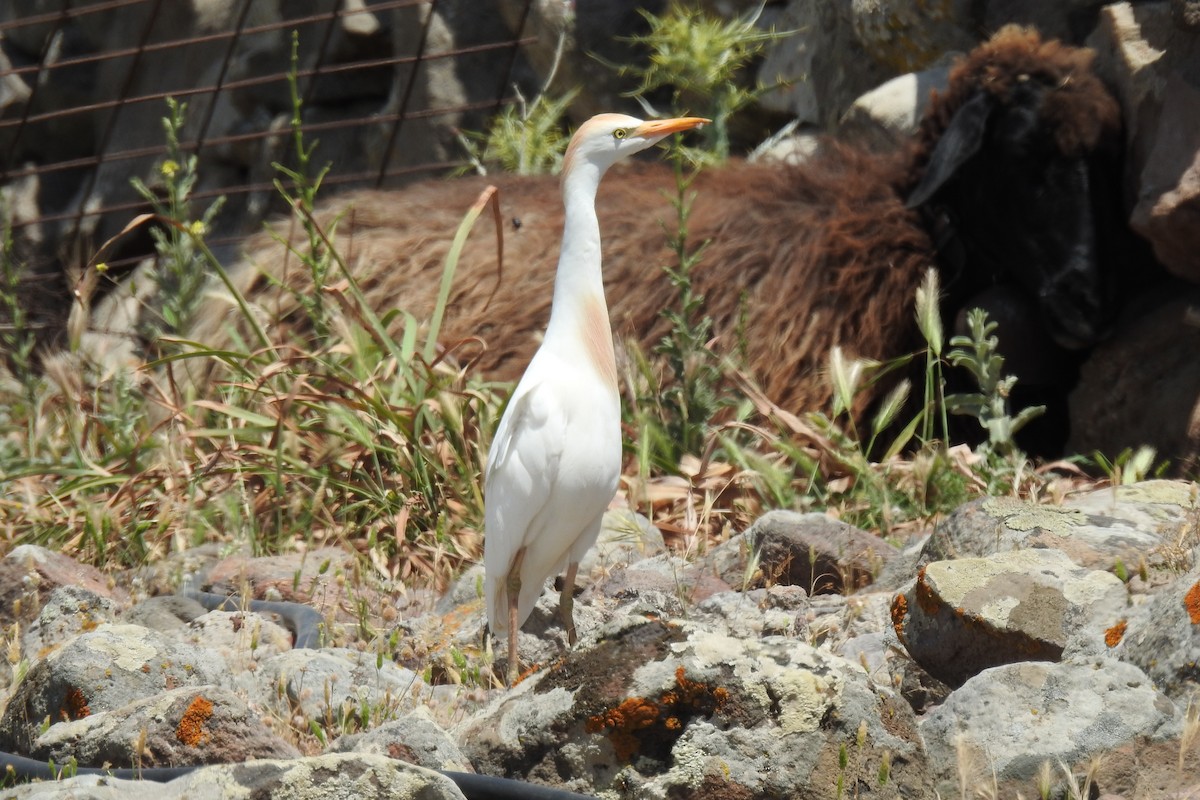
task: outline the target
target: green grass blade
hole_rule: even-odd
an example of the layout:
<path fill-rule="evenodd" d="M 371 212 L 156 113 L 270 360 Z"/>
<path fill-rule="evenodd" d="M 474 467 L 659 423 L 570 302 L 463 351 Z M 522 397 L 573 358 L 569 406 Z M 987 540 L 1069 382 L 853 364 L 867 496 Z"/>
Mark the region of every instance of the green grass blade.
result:
<path fill-rule="evenodd" d="M 497 256 L 502 269 L 503 257 L 503 228 L 501 223 L 497 187 L 489 185 L 470 208 L 459 225 L 444 264 L 442 279 L 435 307 L 433 311 L 423 355 L 426 363 L 432 363 L 436 355 L 437 339 L 445 312 L 456 269 L 468 236 L 476 221 L 489 202 L 492 203 L 497 233 Z"/>

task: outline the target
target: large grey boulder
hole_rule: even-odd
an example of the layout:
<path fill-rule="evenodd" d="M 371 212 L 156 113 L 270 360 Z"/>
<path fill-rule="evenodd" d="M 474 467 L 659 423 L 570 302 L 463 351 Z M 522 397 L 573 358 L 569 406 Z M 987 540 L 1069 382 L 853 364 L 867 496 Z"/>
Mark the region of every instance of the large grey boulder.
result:
<path fill-rule="evenodd" d="M 294 758 L 300 756 L 299 750 L 270 730 L 258 713 L 230 690 L 214 686 L 190 686 L 140 698 L 120 708 L 90 714 L 51 726 L 21 752 L 31 758 L 63 764 L 73 758 L 81 765 L 110 765 L 121 768 L 143 768 L 201 764 L 241 763 L 255 758 Z"/>
<path fill-rule="evenodd" d="M 1138 668 L 1110 658 L 1073 663 L 1026 662 L 990 668 L 969 680 L 921 722 L 921 731 L 930 760 L 932 785 L 943 797 L 956 796 L 960 786 L 988 785 L 994 781 L 1023 781 L 1024 796 L 1038 796 L 1035 778 L 1047 760 L 1056 775 L 1060 762 L 1070 767 L 1095 755 L 1116 749 L 1142 737 L 1158 741 L 1178 735 L 1180 714 L 1174 704 L 1155 689 L 1151 680 Z"/>
<path fill-rule="evenodd" d="M 1053 548 L 1063 551 L 1077 564 L 1089 568 L 1115 570 L 1120 563 L 1128 573 L 1136 573 L 1144 563 L 1151 582 L 1167 562 L 1164 546 L 1171 543 L 1194 505 L 1193 484 L 1183 481 L 1156 480 L 1095 490 L 1068 499 L 1058 505 L 1043 505 L 1005 497 L 984 498 L 962 505 L 938 526 L 923 548 L 920 563 L 964 557 L 988 555 L 1020 548 Z M 1140 580 L 1131 585 L 1136 590 L 1143 589 Z"/>
<path fill-rule="evenodd" d="M 1021 661 L 1058 661 L 1067 650 L 1097 653 L 1104 650 L 1104 631 L 1122 618 L 1128 603 L 1125 585 L 1109 572 L 1078 567 L 1063 552 L 1051 549 L 1023 549 L 983 557 L 934 562 L 924 567 L 907 590 L 896 596 L 891 610 L 895 631 L 911 656 L 934 677 L 956 687 L 986 668 Z"/>
<path fill-rule="evenodd" d="M 50 726 L 84 718 L 100 712 L 115 710 L 143 698 L 181 687 L 227 686 L 230 680 L 229 667 L 221 656 L 204 648 L 168 639 L 161 634 L 139 626 L 104 623 L 94 630 L 75 637 L 35 663 L 11 697 L 0 721 L 0 750 L 22 753 L 30 751 L 48 719 Z"/>
<path fill-rule="evenodd" d="M 1127 172 L 1133 181 L 1130 190 L 1134 203 L 1130 224 L 1150 241 L 1160 262 L 1175 275 L 1195 283 L 1200 279 L 1200 150 L 1200 33 L 1176 25 L 1168 2 L 1137 3 L 1122 2 L 1106 6 L 1100 16 L 1100 27 L 1088 42 L 1098 51 L 1097 69 L 1115 86 L 1127 129 Z"/>
<path fill-rule="evenodd" d="M 877 686 L 859 665 L 785 635 L 746 639 L 690 621 L 664 621 L 642 617 L 613 623 L 553 667 L 530 677 L 455 730 L 460 744 L 479 771 L 557 784 L 574 791 L 624 798 L 692 796 L 821 798 L 830 796 L 843 749 L 847 763 L 842 775 L 865 796 L 930 797 L 912 711 L 886 688 Z M 883 762 L 890 763 L 890 782 L 881 788 L 876 777 Z"/>
<path fill-rule="evenodd" d="M 915 133 L 934 91 L 944 90 L 949 80 L 950 65 L 947 59 L 943 59 L 926 69 L 907 73 L 891 79 L 855 99 L 839 121 L 840 131 L 886 146 L 892 146 Z"/>
<path fill-rule="evenodd" d="M 69 586 L 86 590 L 97 596 L 119 602 L 127 597 L 124 587 L 117 585 L 97 569 L 37 545 L 22 544 L 15 547 L 0 560 L 0 626 L 6 626 L 15 621 L 28 623 L 37 617 L 43 605 L 57 588 Z"/>
<path fill-rule="evenodd" d="M 100 595 L 80 586 L 67 585 L 53 589 L 34 621 L 22 632 L 22 652 L 35 659 L 45 657 L 57 647 L 75 636 L 94 629 L 101 624 L 116 622 L 119 606 L 113 599 Z"/>
<path fill-rule="evenodd" d="M 272 709 L 283 718 L 295 717 L 304 725 L 309 720 L 319 720 L 328 725 L 340 724 L 343 719 L 356 717 L 364 708 L 395 713 L 410 710 L 428 691 L 428 687 L 418 674 L 374 653 L 341 648 L 326 648 L 321 650 L 292 650 L 267 659 L 260 664 L 254 676 L 254 700 L 261 708 Z"/>
<path fill-rule="evenodd" d="M 340 737 L 331 744 L 330 751 L 335 752 L 367 753 L 386 756 L 430 769 L 466 772 L 473 771 L 470 762 L 447 732 L 435 721 L 427 708 L 419 707 L 393 720 L 363 733 L 348 734 Z"/>
<path fill-rule="evenodd" d="M 918 0 L 850 0 L 850 15 L 855 33 L 873 59 L 898 73 L 924 69 L 949 52 L 970 50 L 978 41 L 975 32 L 975 12 L 970 3 L 959 0 L 942 0 L 936 3 Z"/>
<path fill-rule="evenodd" d="M 1079 381 L 1069 398 L 1071 431 L 1067 446 L 1068 452 L 1117 454 L 1146 445 L 1154 448 L 1159 459 L 1169 460 L 1178 474 L 1188 474 L 1200 461 L 1200 370 L 1195 369 L 1195 354 L 1200 348 L 1200 288 L 1174 284 L 1141 300 L 1138 314 L 1122 321 L 1112 337 L 1098 345 L 1081 367 Z"/>
<path fill-rule="evenodd" d="M 1156 685 L 1182 705 L 1186 705 L 1193 695 L 1200 695 L 1200 534 L 1194 528 L 1190 533 L 1193 538 L 1192 551 L 1180 553 L 1184 560 L 1190 560 L 1194 565 L 1190 572 L 1181 574 L 1173 584 L 1162 589 L 1125 619 L 1111 638 L 1114 656 L 1140 667 L 1153 679 Z"/>
<path fill-rule="evenodd" d="M 791 0 L 783 9 L 770 18 L 776 29 L 794 33 L 770 46 L 758 68 L 758 84 L 765 86 L 778 86 L 762 96 L 759 103 L 766 109 L 783 113 L 798 120 L 802 124 L 825 128 L 833 126 L 853 101 L 864 93 L 907 69 L 883 64 L 872 56 L 860 38 L 851 20 L 849 0 L 826 2 L 822 0 Z"/>

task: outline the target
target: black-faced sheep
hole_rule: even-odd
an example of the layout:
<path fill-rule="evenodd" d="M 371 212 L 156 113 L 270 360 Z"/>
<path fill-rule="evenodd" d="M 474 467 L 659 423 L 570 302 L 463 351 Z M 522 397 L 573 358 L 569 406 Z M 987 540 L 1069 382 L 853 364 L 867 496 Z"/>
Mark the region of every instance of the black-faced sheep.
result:
<path fill-rule="evenodd" d="M 823 408 L 831 396 L 824 370 L 831 346 L 840 345 L 851 355 L 886 360 L 918 348 L 913 296 L 928 266 L 941 266 L 945 309 L 953 314 L 981 293 L 1005 298 L 996 304 L 1015 334 L 1031 338 L 1027 327 L 1045 330 L 1031 337 L 1035 363 L 1047 363 L 1041 351 L 1089 346 L 1102 336 L 1114 314 L 1123 232 L 1115 166 L 1121 149 L 1119 107 L 1091 70 L 1092 52 L 1041 39 L 1034 31 L 1009 26 L 969 54 L 953 71 L 946 91 L 935 96 L 914 141 L 886 155 L 830 141 L 804 166 L 735 163 L 706 171 L 697 179 L 688 235 L 692 243 L 710 242 L 693 276 L 722 351 L 743 344 L 746 361 L 770 398 L 793 412 Z M 499 185 L 507 227 L 503 279 L 497 279 L 494 233 L 480 224 L 463 253 L 443 334 L 447 343 L 477 335 L 487 344 L 476 363 L 491 378 L 516 379 L 528 361 L 546 324 L 563 213 L 554 177 L 500 177 L 428 183 L 396 192 L 365 192 L 339 197 L 317 216 L 327 229 L 338 216 L 338 243 L 372 306 L 381 311 L 400 306 L 420 318 L 432 309 L 446 249 L 465 211 L 488 182 Z M 672 262 L 664 229 L 674 214 L 663 194 L 674 192 L 674 178 L 667 168 L 638 164 L 617 172 L 602 186 L 598 203 L 605 250 L 606 285 L 615 330 L 650 349 L 667 330 L 660 311 L 673 305 L 675 292 L 659 268 Z M 248 296 L 285 324 L 303 325 L 291 295 L 272 287 L 262 273 L 303 293 L 308 273 L 279 244 L 264 234 L 250 241 L 235 278 Z M 214 301 L 205 308 L 195 338 L 220 345 L 227 308 Z"/>

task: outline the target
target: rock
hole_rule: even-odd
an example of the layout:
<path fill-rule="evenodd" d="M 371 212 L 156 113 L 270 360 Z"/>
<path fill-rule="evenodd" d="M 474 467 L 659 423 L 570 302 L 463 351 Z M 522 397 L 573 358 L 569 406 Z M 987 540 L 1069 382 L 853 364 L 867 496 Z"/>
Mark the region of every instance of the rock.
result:
<path fill-rule="evenodd" d="M 1174 274 L 1194 282 L 1200 281 L 1200 258 L 1194 253 L 1200 242 L 1196 229 L 1200 224 L 1200 88 L 1187 81 L 1176 71 L 1167 76 L 1161 100 L 1159 131 L 1142 173 L 1139 200 L 1130 217 L 1131 227 L 1151 242 L 1156 258 Z M 1191 46 L 1192 58 L 1200 58 L 1200 43 Z"/>
<path fill-rule="evenodd" d="M 791 638 L 773 635 L 756 638 L 733 637 L 696 622 L 629 618 L 612 623 L 553 667 L 528 678 L 456 730 L 460 744 L 480 772 L 520 777 L 586 793 L 618 793 L 622 796 L 670 797 L 701 796 L 748 798 L 829 796 L 843 747 L 847 762 L 844 776 L 866 796 L 874 796 L 880 764 L 887 758 L 892 766 L 886 796 L 929 797 L 914 718 L 906 704 L 873 683 L 860 666 Z"/>
<path fill-rule="evenodd" d="M 1108 0 L 1067 0 L 1063 2 L 1047 3 L 1040 0 L 988 0 L 981 24 L 981 30 L 997 30 L 1005 24 L 1013 23 L 1037 28 L 1045 38 L 1056 38 L 1075 43 L 1082 42 L 1095 27 L 1101 9 Z"/>
<path fill-rule="evenodd" d="M 899 693 L 917 715 L 924 716 L 931 709 L 942 704 L 954 689 L 931 675 L 916 662 L 910 660 L 893 668 L 897 681 Z"/>
<path fill-rule="evenodd" d="M 322 746 L 304 731 L 347 732 L 330 747 L 356 760 L 251 761 L 229 771 L 237 786 L 207 778 L 155 787 L 157 798 L 280 794 L 284 774 L 303 792 L 311 779 L 336 796 L 344 764 L 385 764 L 390 775 L 406 765 L 376 760 L 380 754 L 434 768 L 506 776 L 607 797 L 831 798 L 844 797 L 949 796 L 961 773 L 989 791 L 994 760 L 996 796 L 1039 796 L 1034 775 L 1045 760 L 1094 773 L 1101 791 L 1157 800 L 1189 787 L 1200 753 L 1187 751 L 1183 713 L 1198 657 L 1189 599 L 1200 594 L 1200 515 L 1190 482 L 1151 481 L 1075 495 L 1058 506 L 1037 506 L 999 498 L 962 507 L 924 546 L 923 595 L 906 588 L 906 611 L 930 605 L 926 630 L 905 617 L 900 634 L 919 661 L 901 654 L 892 625 L 892 592 L 870 585 L 852 594 L 809 594 L 801 584 L 740 589 L 713 576 L 727 570 L 742 576 L 751 543 L 775 536 L 813 562 L 782 521 L 829 531 L 811 546 L 838 545 L 862 533 L 819 516 L 771 515 L 701 566 L 662 552 L 645 520 L 615 516 L 575 607 L 582 640 L 572 649 L 563 640 L 556 591 L 544 591 L 520 644 L 541 665 L 511 690 L 493 681 L 498 660 L 485 644 L 477 575 L 467 574 L 434 612 L 398 619 L 391 637 L 375 617 L 341 632 L 350 647 L 273 652 L 287 635 L 251 613 L 198 614 L 191 602 L 168 598 L 142 602 L 121 617 L 159 626 L 163 633 L 103 621 L 121 603 L 81 589 L 60 589 L 42 599 L 35 646 L 49 648 L 14 692 L 0 721 L 0 748 L 63 761 L 162 764 L 288 755 Z M 348 594 L 350 568 L 336 550 L 319 557 L 230 560 L 218 571 L 227 587 L 239 588 L 245 575 L 273 592 Z M 177 583 L 199 563 L 185 552 L 160 565 L 122 575 L 119 583 L 134 594 Z M 1001 654 L 1058 658 L 987 668 L 986 642 Z M 895 576 L 916 574 L 915 553 L 888 559 Z M 67 783 L 77 795 L 106 796 L 84 783 Z M 371 767 L 359 777 L 396 789 Z M 1128 585 L 1108 573 L 1120 558 Z M 1145 582 L 1129 553 L 1145 555 Z M 946 679 L 966 681 L 954 691 L 921 665 Z M 976 675 L 946 676 L 946 663 Z"/>
<path fill-rule="evenodd" d="M 799 636 L 810 604 L 807 593 L 799 586 L 776 585 L 747 591 L 730 591 L 713 595 L 697 603 L 690 613 L 714 628 L 732 634 L 737 633 L 752 639 L 766 635 Z"/>
<path fill-rule="evenodd" d="M 1128 602 L 1123 583 L 1110 573 L 1078 567 L 1061 551 L 1049 549 L 1024 549 L 984 557 L 934 562 L 922 568 L 913 584 L 893 600 L 892 617 L 895 632 L 911 656 L 934 677 L 955 687 L 987 668 L 1020 661 L 1059 661 L 1067 648 L 1095 653 L 1104 649 L 1104 630 L 1123 617 Z"/>
<path fill-rule="evenodd" d="M 14 67 L 7 55 L 0 51 L 0 114 L 4 114 L 8 106 L 24 104 L 30 97 L 33 92 L 20 75 L 14 72 Z M 0 137 L 0 141 L 7 145 L 10 136 Z"/>
<path fill-rule="evenodd" d="M 767 49 L 758 68 L 757 83 L 772 88 L 759 99 L 758 104 L 768 110 L 784 113 L 799 120 L 801 124 L 831 128 L 857 97 L 911 67 L 883 63 L 874 57 L 858 32 L 859 20 L 853 21 L 849 1 L 825 2 L 818 0 L 791 0 L 770 21 L 776 30 L 793 32 Z"/>
<path fill-rule="evenodd" d="M 464 796 L 451 780 L 432 771 L 381 756 L 353 753 L 325 755 L 291 760 L 259 760 L 245 763 L 208 766 L 165 784 L 149 784 L 88 775 L 57 782 L 30 784 L 7 790 L 5 796 L 17 800 L 66 800 L 83 797 L 95 800 L 212 800 L 268 797 L 298 800 L 333 800 L 337 798 L 359 798 L 363 800 L 464 800 Z"/>
<path fill-rule="evenodd" d="M 1200 36 L 1175 26 L 1167 2 L 1132 4 L 1125 2 L 1106 6 L 1100 16 L 1100 27 L 1088 43 L 1098 51 L 1097 70 L 1115 87 L 1127 129 L 1127 174 L 1132 175 L 1135 204 L 1131 219 L 1132 226 L 1149 239 L 1159 260 L 1170 272 L 1193 283 L 1200 282 L 1200 138 L 1200 118 L 1195 111 L 1200 88 Z"/>
<path fill-rule="evenodd" d="M 1194 355 L 1200 347 L 1200 291 L 1193 287 L 1177 286 L 1146 300 L 1141 313 L 1124 321 L 1111 338 L 1101 343 L 1083 363 L 1077 385 L 1069 397 L 1071 429 L 1067 452 L 1091 453 L 1097 450 L 1111 458 L 1124 451 L 1147 445 L 1155 448 L 1158 458 L 1170 460 L 1177 474 L 1188 474 L 1200 461 L 1200 372 L 1194 368 Z"/>
<path fill-rule="evenodd" d="M 969 680 L 923 719 L 921 727 L 933 780 L 931 787 L 944 797 L 956 794 L 959 786 L 985 785 L 994 780 L 1026 780 L 1025 796 L 1038 796 L 1033 780 L 1046 760 L 1057 774 L 1059 760 L 1069 766 L 1145 737 L 1157 741 L 1177 734 L 1180 713 L 1138 668 L 1109 658 L 1079 663 L 1024 662 L 987 669 Z"/>
<path fill-rule="evenodd" d="M 138 603 L 122 614 L 122 621 L 129 624 L 142 626 L 166 634 L 177 634 L 190 622 L 209 613 L 200 603 L 193 599 L 179 595 L 163 595 L 149 598 Z"/>
<path fill-rule="evenodd" d="M 268 729 L 258 714 L 233 692 L 217 686 L 190 686 L 141 698 L 119 708 L 95 713 L 54 725 L 34 740 L 24 754 L 36 759 L 65 763 L 71 758 L 84 765 L 110 764 L 118 768 L 173 766 L 199 764 L 241 763 L 254 758 L 294 758 L 300 755 L 298 750 Z"/>
<path fill-rule="evenodd" d="M 450 24 L 456 17 L 457 3 L 435 4 L 420 2 L 390 10 L 390 52 L 405 57 L 393 67 L 391 78 L 383 92 L 386 99 L 378 113 L 383 119 L 369 129 L 366 142 L 360 142 L 360 155 L 365 161 L 348 169 L 380 174 L 403 173 L 403 168 L 445 162 L 462 154 L 449 131 L 464 124 L 464 114 L 459 110 L 469 102 L 465 82 L 469 77 L 457 68 L 456 59 L 444 57 L 460 45 Z M 447 109 L 435 117 L 396 120 L 406 109 Z M 497 41 L 503 39 L 507 32 L 493 19 L 491 26 Z M 425 59 L 418 63 L 408 61 L 421 53 L 422 41 Z M 331 118 L 339 115 L 336 103 L 328 109 Z M 404 182 L 402 178 L 388 183 Z"/>
<path fill-rule="evenodd" d="M 1128 615 L 1128 620 L 1121 619 L 1110 640 L 1117 640 L 1112 648 L 1113 655 L 1139 667 L 1167 694 L 1183 704 L 1200 689 L 1200 558 L 1198 558 L 1192 570 L 1158 593 L 1142 606 Z M 1200 548 L 1193 553 L 1200 556 Z"/>
<path fill-rule="evenodd" d="M 259 695 L 252 700 L 263 708 L 273 709 L 283 718 L 297 717 L 301 725 L 306 726 L 308 720 L 322 720 L 328 725 L 359 714 L 362 709 L 407 710 L 429 690 L 418 674 L 371 653 L 339 648 L 326 648 L 320 651 L 292 650 L 261 662 L 255 678 L 255 687 Z"/>
<path fill-rule="evenodd" d="M 948 83 L 950 66 L 945 59 L 940 63 L 923 70 L 904 74 L 890 80 L 858 97 L 838 122 L 840 131 L 852 136 L 861 136 L 882 146 L 891 145 L 915 133 L 930 99 L 931 92 L 944 89 Z"/>
<path fill-rule="evenodd" d="M 212 611 L 194 620 L 179 634 L 182 640 L 218 652 L 233 669 L 254 671 L 262 661 L 292 649 L 292 632 L 264 616 L 253 612 L 236 612 Z"/>
<path fill-rule="evenodd" d="M 715 549 L 709 560 L 727 584 L 744 589 L 776 584 L 800 586 L 811 594 L 848 592 L 867 586 L 898 550 L 879 537 L 819 513 L 802 514 L 789 511 L 771 511 L 761 517 L 745 532 L 744 539 L 735 536 Z"/>
<path fill-rule="evenodd" d="M 619 604 L 639 601 L 654 593 L 664 598 L 656 612 L 671 616 L 681 616 L 685 610 L 713 595 L 731 589 L 727 583 L 677 556 L 659 555 L 610 572 L 581 595 L 580 602 Z"/>
<path fill-rule="evenodd" d="M 362 603 L 379 609 L 384 621 L 393 621 L 397 609 L 408 604 L 396 595 L 403 595 L 403 588 L 385 594 L 372 586 L 358 586 L 353 593 L 345 590 L 346 577 L 358 571 L 354 555 L 340 548 L 326 547 L 307 552 L 261 557 L 236 556 L 221 560 L 208 571 L 204 582 L 212 593 L 238 597 L 249 588 L 248 595 L 254 599 L 299 603 L 312 606 L 328 620 L 332 620 L 332 638 L 339 636 L 337 623 L 356 624 Z"/>
<path fill-rule="evenodd" d="M 1088 783 L 1093 788 L 1092 793 L 1111 800 L 1183 800 L 1197 795 L 1200 783 L 1200 749 L 1180 739 L 1158 740 L 1139 738 L 1076 765 L 1074 769 L 1076 792 Z M 1000 785 L 999 797 L 1016 797 L 1018 792 L 1028 793 L 1029 780 L 1022 785 Z M 1055 790 L 1065 785 L 1062 767 L 1054 771 Z"/>
<path fill-rule="evenodd" d="M 55 648 L 77 635 L 94 629 L 101 624 L 115 621 L 118 610 L 116 602 L 80 587 L 72 586 L 62 586 L 53 590 L 36 619 L 27 629 L 22 639 L 22 652 L 27 659 L 36 660 L 43 658 Z"/>
<path fill-rule="evenodd" d="M 254 587 L 255 599 L 278 600 L 289 602 L 311 602 L 319 595 L 331 595 L 336 577 L 354 568 L 353 557 L 341 548 L 327 547 L 311 551 L 260 557 L 238 556 L 224 559 L 213 566 L 206 576 L 206 582 L 214 593 L 231 595 L 238 594 L 247 584 Z"/>
<path fill-rule="evenodd" d="M 1165 547 L 1173 541 L 1192 507 L 1193 483 L 1173 481 L 1149 481 L 1138 484 L 1101 489 L 1068 500 L 1060 506 L 1038 505 L 1011 498 L 986 498 L 964 504 L 939 525 L 922 550 L 920 564 L 960 557 L 981 556 L 1022 548 L 1052 548 L 1064 551 L 1077 565 L 1093 569 L 1116 569 L 1119 561 L 1128 573 L 1135 573 L 1143 563 L 1151 572 L 1171 561 Z"/>
<path fill-rule="evenodd" d="M 211 571 L 215 565 L 229 555 L 227 548 L 216 542 L 209 542 L 186 550 L 168 553 L 161 559 L 118 573 L 115 577 L 118 584 L 128 588 L 134 599 L 141 601 L 156 596 L 173 596 L 179 588 L 195 584 L 192 588 L 201 588 L 200 579 Z"/>
<path fill-rule="evenodd" d="M 585 588 L 602 575 L 666 552 L 666 548 L 661 531 L 644 516 L 626 508 L 619 508 L 606 511 L 596 545 L 584 557 L 580 563 L 577 586 Z"/>
<path fill-rule="evenodd" d="M 159 633 L 133 625 L 102 624 L 94 630 L 75 637 L 32 666 L 13 694 L 0 720 L 0 751 L 27 752 L 41 732 L 44 719 L 49 721 L 49 726 L 120 708 L 140 699 L 178 688 L 229 684 L 229 667 L 219 655 L 196 646 L 169 640 Z"/>
<path fill-rule="evenodd" d="M 39 612 L 42 605 L 56 588 L 66 586 L 82 588 L 99 597 L 119 602 L 125 598 L 124 590 L 117 586 L 96 569 L 36 545 L 17 545 L 0 562 L 0 626 L 6 626 L 12 622 L 32 620 Z"/>
<path fill-rule="evenodd" d="M 651 0 L 634 5 L 616 0 L 596 0 L 586 3 L 565 3 L 560 0 L 498 0 L 497 6 L 511 33 L 523 28 L 524 35 L 534 37 L 535 41 L 522 45 L 522 52 L 536 74 L 536 86 L 548 86 L 553 97 L 573 88 L 581 90 L 569 112 L 574 123 L 579 124 L 598 112 L 622 110 L 635 113 L 635 104 L 621 94 L 631 88 L 629 80 L 598 64 L 598 59 L 604 63 L 622 65 L 638 63 L 644 58 L 645 49 L 627 40 L 629 36 L 646 34 L 648 23 L 638 12 L 638 7 L 654 14 L 664 14 L 666 3 L 662 0 Z"/>
<path fill-rule="evenodd" d="M 949 52 L 970 50 L 978 41 L 971 31 L 976 28 L 969 3 L 941 0 L 930 2 L 919 0 L 850 0 L 850 11 L 853 28 L 859 40 L 874 59 L 897 73 L 923 69 Z"/>
<path fill-rule="evenodd" d="M 780 132 L 784 135 L 767 140 L 750 154 L 748 161 L 758 163 L 776 163 L 790 165 L 799 165 L 807 162 L 819 154 L 823 139 L 821 135 L 807 131 L 792 133 L 793 127 Z"/>
<path fill-rule="evenodd" d="M 363 733 L 340 736 L 330 747 L 332 752 L 349 752 L 381 755 L 430 769 L 469 772 L 473 769 L 470 762 L 446 731 L 435 722 L 426 708 L 420 707 L 393 720 Z"/>

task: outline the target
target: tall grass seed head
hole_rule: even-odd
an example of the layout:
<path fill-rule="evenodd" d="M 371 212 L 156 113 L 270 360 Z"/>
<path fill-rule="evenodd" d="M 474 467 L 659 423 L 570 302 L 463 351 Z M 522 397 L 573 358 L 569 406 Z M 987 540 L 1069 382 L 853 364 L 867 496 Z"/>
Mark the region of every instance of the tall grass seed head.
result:
<path fill-rule="evenodd" d="M 931 267 L 927 271 L 923 281 L 916 291 L 916 315 L 919 328 L 934 355 L 940 357 L 943 347 L 943 328 L 939 310 L 940 284 L 937 270 Z"/>

